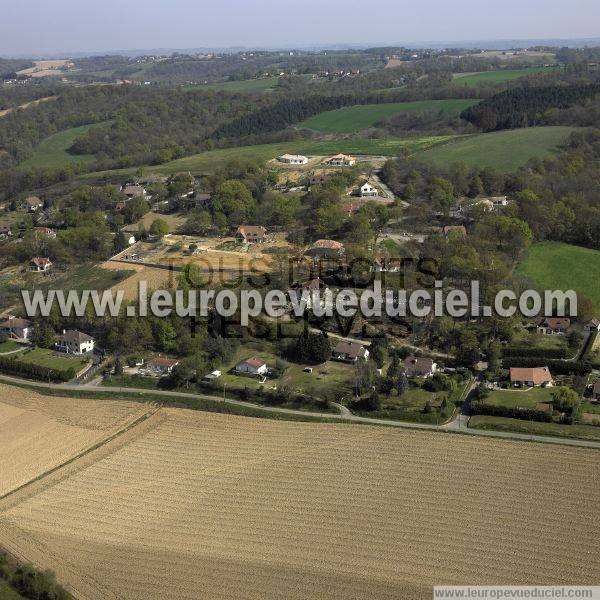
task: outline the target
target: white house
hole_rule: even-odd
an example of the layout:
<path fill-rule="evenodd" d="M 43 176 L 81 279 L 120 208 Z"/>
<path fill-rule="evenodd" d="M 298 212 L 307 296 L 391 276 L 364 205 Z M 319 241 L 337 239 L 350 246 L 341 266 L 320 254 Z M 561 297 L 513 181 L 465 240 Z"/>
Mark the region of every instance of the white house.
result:
<path fill-rule="evenodd" d="M 252 357 L 238 363 L 235 367 L 236 374 L 257 377 L 266 375 L 268 371 L 267 364 L 261 359 L 257 357 Z"/>
<path fill-rule="evenodd" d="M 85 354 L 94 350 L 95 340 L 90 336 L 76 330 L 63 330 L 63 334 L 58 339 L 56 343 L 56 348 L 57 350 L 71 354 Z"/>
<path fill-rule="evenodd" d="M 25 319 L 18 318 L 10 315 L 6 320 L 0 323 L 0 332 L 12 339 L 16 339 L 29 340 L 33 327 L 31 322 Z"/>
<path fill-rule="evenodd" d="M 288 164 L 299 165 L 303 165 L 308 164 L 309 160 L 306 156 L 298 155 L 285 154 L 278 157 L 278 160 L 283 163 Z"/>
<path fill-rule="evenodd" d="M 378 195 L 378 190 L 371 185 L 367 180 L 359 187 L 359 192 L 361 197 L 373 197 Z"/>

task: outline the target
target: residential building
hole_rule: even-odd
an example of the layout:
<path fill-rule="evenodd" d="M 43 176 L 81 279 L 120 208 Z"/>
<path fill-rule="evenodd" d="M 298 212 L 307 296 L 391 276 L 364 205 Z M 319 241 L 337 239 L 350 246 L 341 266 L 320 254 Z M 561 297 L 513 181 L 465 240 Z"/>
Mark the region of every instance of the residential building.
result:
<path fill-rule="evenodd" d="M 314 304 L 313 299 L 317 297 L 321 306 L 325 305 L 324 295 L 329 289 L 323 280 L 318 277 L 300 284 L 296 283 L 289 288 L 288 293 L 290 296 L 294 294 L 299 304 L 301 300 L 304 292 L 307 292 L 307 299 L 306 308 L 311 310 Z"/>
<path fill-rule="evenodd" d="M 88 353 L 93 351 L 95 344 L 94 338 L 84 333 L 74 330 L 63 330 L 63 334 L 59 336 L 55 345 L 57 350 L 71 354 L 75 354 L 79 355 Z"/>
<path fill-rule="evenodd" d="M 359 195 L 362 197 L 373 197 L 378 195 L 378 190 L 369 183 L 368 181 L 364 181 L 361 185 L 359 189 Z"/>
<path fill-rule="evenodd" d="M 255 356 L 239 362 L 235 367 L 236 374 L 256 377 L 265 376 L 268 372 L 268 368 L 266 362 Z"/>
<path fill-rule="evenodd" d="M 52 263 L 49 258 L 45 257 L 33 257 L 30 261 L 29 266 L 30 270 L 36 272 L 46 272 L 50 270 Z"/>
<path fill-rule="evenodd" d="M 336 360 L 355 363 L 360 359 L 367 361 L 369 358 L 369 351 L 362 345 L 356 342 L 340 341 L 334 348 L 332 352 L 332 358 Z"/>
<path fill-rule="evenodd" d="M 147 198 L 147 191 L 143 186 L 135 184 L 126 184 L 120 187 L 120 191 L 124 194 L 130 199 L 136 197 Z"/>
<path fill-rule="evenodd" d="M 564 335 L 571 326 L 571 319 L 564 317 L 548 317 L 543 319 L 537 327 L 537 333 L 544 335 Z"/>
<path fill-rule="evenodd" d="M 35 227 L 34 230 L 35 234 L 39 236 L 45 236 L 43 237 L 53 238 L 53 239 L 57 237 L 57 232 L 54 230 L 50 228 L 46 227 Z"/>
<path fill-rule="evenodd" d="M 115 213 L 121 213 L 126 209 L 127 205 L 125 201 L 117 201 L 113 209 Z"/>
<path fill-rule="evenodd" d="M 35 196 L 31 196 L 26 198 L 23 203 L 23 208 L 29 212 L 35 212 L 38 210 L 43 208 L 44 203 L 39 197 Z"/>
<path fill-rule="evenodd" d="M 432 376 L 437 370 L 437 365 L 433 359 L 425 357 L 407 356 L 404 361 L 404 366 L 407 377 L 422 377 L 427 378 Z"/>
<path fill-rule="evenodd" d="M 0 239 L 1 239 L 12 236 L 12 230 L 11 225 L 10 225 L 6 223 L 0 223 Z"/>
<path fill-rule="evenodd" d="M 248 226 L 244 225 L 237 228 L 236 237 L 241 238 L 244 243 L 253 244 L 263 243 L 267 241 L 267 231 L 265 227 L 261 226 Z"/>
<path fill-rule="evenodd" d="M 548 367 L 529 368 L 522 368 L 512 367 L 510 370 L 510 381 L 515 386 L 520 385 L 528 387 L 537 387 L 541 386 L 546 387 L 552 386 L 553 382 L 552 376 Z"/>
<path fill-rule="evenodd" d="M 593 399 L 597 401 L 600 401 L 600 380 L 595 383 L 593 388 L 592 395 Z"/>
<path fill-rule="evenodd" d="M 344 253 L 345 249 L 343 244 L 333 240 L 321 239 L 312 244 L 306 252 L 306 254 L 316 259 L 320 259 L 327 258 L 331 259 L 338 258 Z"/>
<path fill-rule="evenodd" d="M 338 154 L 325 160 L 324 163 L 330 166 L 352 166 L 356 164 L 356 159 L 351 156 L 343 154 Z"/>
<path fill-rule="evenodd" d="M 208 382 L 212 381 L 221 377 L 222 373 L 220 370 L 216 370 L 206 375 L 202 378 L 203 381 Z"/>
<path fill-rule="evenodd" d="M 151 373 L 159 377 L 164 376 L 171 374 L 173 370 L 176 366 L 180 364 L 180 361 L 164 357 L 156 357 L 147 361 L 145 365 L 145 369 Z"/>
<path fill-rule="evenodd" d="M 278 157 L 279 161 L 286 164 L 299 165 L 303 165 L 308 164 L 309 160 L 306 156 L 298 155 L 285 154 Z"/>
<path fill-rule="evenodd" d="M 376 256 L 373 263 L 372 271 L 378 273 L 383 273 L 387 272 L 394 273 L 400 272 L 403 262 L 402 258 L 391 258 L 380 256 Z"/>
<path fill-rule="evenodd" d="M 590 332 L 600 331 L 600 320 L 596 318 L 593 318 L 592 320 L 585 324 L 584 329 L 585 331 Z"/>
<path fill-rule="evenodd" d="M 0 332 L 12 339 L 28 340 L 30 338 L 33 327 L 31 321 L 13 316 L 8 316 L 8 318 L 0 323 Z"/>
<path fill-rule="evenodd" d="M 211 194 L 207 193 L 196 192 L 192 197 L 194 203 L 194 207 L 197 209 L 203 208 L 210 204 L 211 198 Z"/>

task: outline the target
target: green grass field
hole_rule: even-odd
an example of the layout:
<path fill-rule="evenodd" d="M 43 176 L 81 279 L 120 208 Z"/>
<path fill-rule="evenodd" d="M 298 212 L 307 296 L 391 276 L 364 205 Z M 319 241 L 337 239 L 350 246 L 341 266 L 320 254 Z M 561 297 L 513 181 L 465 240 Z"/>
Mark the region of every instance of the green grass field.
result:
<path fill-rule="evenodd" d="M 477 87 L 481 85 L 502 83 L 535 74 L 552 71 L 553 67 L 534 67 L 525 69 L 508 69 L 470 73 L 458 73 L 454 75 L 454 83 L 457 85 L 472 87 Z"/>
<path fill-rule="evenodd" d="M 552 402 L 552 389 L 548 388 L 535 388 L 527 391 L 523 390 L 515 390 L 505 391 L 495 390 L 490 392 L 489 396 L 485 399 L 485 403 L 496 406 L 503 406 L 513 408 L 534 408 L 538 402 Z"/>
<path fill-rule="evenodd" d="M 68 129 L 57 133 L 45 139 L 36 147 L 32 156 L 19 165 L 21 168 L 44 167 L 58 168 L 75 163 L 88 163 L 93 161 L 94 157 L 90 155 L 74 155 L 69 153 L 68 150 L 72 145 L 76 138 L 84 134 L 92 128 L 100 125 L 98 124 L 93 124 Z"/>
<path fill-rule="evenodd" d="M 432 148 L 419 151 L 414 157 L 420 160 L 432 163 L 449 163 L 461 161 L 473 166 L 484 167 L 488 166 L 493 167 L 503 172 L 510 172 L 522 166 L 531 158 L 541 158 L 548 155 L 573 132 L 576 128 L 555 126 L 553 127 L 537 127 L 511 130 L 482 134 L 459 138 L 449 143 Z"/>
<path fill-rule="evenodd" d="M 183 91 L 211 90 L 233 92 L 262 92 L 276 88 L 279 77 L 270 77 L 268 78 L 244 80 L 192 85 L 183 87 Z"/>
<path fill-rule="evenodd" d="M 0 343 L 0 354 L 11 352 L 20 349 L 24 348 L 24 346 L 15 342 L 11 340 L 7 340 L 6 342 Z"/>
<path fill-rule="evenodd" d="M 71 357 L 64 354 L 60 354 L 48 349 L 40 348 L 36 348 L 28 352 L 15 355 L 18 362 L 38 365 L 52 369 L 61 370 L 73 367 L 78 371 L 84 367 L 88 363 L 88 359 L 82 358 Z"/>
<path fill-rule="evenodd" d="M 258 145 L 214 150 L 178 159 L 164 164 L 146 167 L 147 172 L 167 174 L 190 171 L 196 174 L 209 173 L 225 165 L 233 160 L 252 160 L 267 161 L 285 153 L 325 156 L 341 153 L 381 156 L 397 156 L 403 147 L 413 152 L 452 140 L 453 136 L 430 136 L 398 139 L 348 139 L 324 141 L 311 141 L 301 140 L 290 142 Z M 136 168 L 89 173 L 81 176 L 82 180 L 92 179 L 96 180 L 116 176 L 127 176 L 134 173 Z"/>
<path fill-rule="evenodd" d="M 596 309 L 600 312 L 600 251 L 593 250 L 556 242 L 541 242 L 533 245 L 517 268 L 517 273 L 532 280 L 541 289 L 557 289 L 566 290 L 573 289 L 578 293 L 586 295 L 594 302 Z"/>
<path fill-rule="evenodd" d="M 298 127 L 329 133 L 350 133 L 359 131 L 373 126 L 383 118 L 406 111 L 416 112 L 431 111 L 437 111 L 457 113 L 478 102 L 477 100 L 451 99 L 449 100 L 431 100 L 400 103 L 357 105 L 321 113 L 300 123 Z"/>
<path fill-rule="evenodd" d="M 556 423 L 548 423 L 533 421 L 528 421 L 501 417 L 487 416 L 474 416 L 469 419 L 468 427 L 475 429 L 503 431 L 534 435 L 550 436 L 588 440 L 600 440 L 600 427 L 585 425 L 564 425 Z"/>

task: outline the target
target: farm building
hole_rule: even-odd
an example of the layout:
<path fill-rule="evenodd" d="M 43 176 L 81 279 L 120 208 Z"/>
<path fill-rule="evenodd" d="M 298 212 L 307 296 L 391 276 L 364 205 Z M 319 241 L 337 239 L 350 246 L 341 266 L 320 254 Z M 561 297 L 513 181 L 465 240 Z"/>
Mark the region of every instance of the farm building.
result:
<path fill-rule="evenodd" d="M 156 357 L 147 361 L 145 365 L 146 370 L 150 371 L 153 374 L 159 376 L 164 376 L 170 374 L 173 370 L 179 363 L 179 361 L 175 359 L 171 359 L 164 357 Z"/>
<path fill-rule="evenodd" d="M 360 359 L 367 361 L 369 357 L 369 351 L 363 346 L 355 342 L 340 341 L 334 348 L 332 352 L 332 358 L 336 360 L 355 363 Z"/>
<path fill-rule="evenodd" d="M 564 335 L 571 325 L 571 321 L 569 318 L 553 317 L 549 317 L 544 319 L 537 325 L 537 333 L 544 335 Z"/>
<path fill-rule="evenodd" d="M 33 257 L 29 263 L 29 267 L 31 271 L 36 272 L 46 272 L 50 270 L 52 263 L 49 258 L 45 257 Z"/>
<path fill-rule="evenodd" d="M 431 358 L 410 356 L 404 359 L 404 364 L 406 375 L 410 377 L 431 377 L 437 370 L 437 365 Z"/>
<path fill-rule="evenodd" d="M 548 367 L 528 368 L 520 368 L 512 367 L 510 370 L 510 380 L 513 385 L 521 385 L 529 387 L 550 386 L 553 384 L 553 379 Z"/>
<path fill-rule="evenodd" d="M 60 351 L 71 354 L 85 354 L 94 350 L 95 340 L 90 336 L 76 330 L 63 330 L 63 334 L 59 336 L 55 345 L 57 350 Z"/>
<path fill-rule="evenodd" d="M 367 181 L 366 181 L 361 184 L 359 191 L 359 195 L 362 197 L 373 197 L 378 195 L 378 190 L 374 187 Z"/>
<path fill-rule="evenodd" d="M 235 367 L 236 374 L 257 377 L 266 375 L 268 371 L 266 362 L 257 357 L 252 357 L 238 363 Z"/>
<path fill-rule="evenodd" d="M 244 243 L 254 244 L 258 243 L 262 243 L 266 242 L 267 238 L 267 231 L 265 227 L 261 226 L 241 226 L 237 228 L 236 237 L 241 238 Z"/>
<path fill-rule="evenodd" d="M 352 166 L 356 164 L 356 159 L 351 156 L 343 154 L 338 154 L 325 160 L 324 163 L 330 166 Z"/>
<path fill-rule="evenodd" d="M 286 164 L 299 165 L 306 165 L 309 161 L 306 156 L 298 155 L 285 154 L 278 157 L 278 161 Z"/>
<path fill-rule="evenodd" d="M 28 340 L 31 334 L 33 327 L 31 322 L 25 319 L 10 316 L 5 320 L 0 323 L 0 333 L 8 336 L 9 338 L 14 339 Z"/>
<path fill-rule="evenodd" d="M 339 258 L 344 252 L 344 246 L 342 243 L 332 240 L 322 239 L 316 241 L 306 252 L 306 254 L 316 259 L 327 258 Z"/>

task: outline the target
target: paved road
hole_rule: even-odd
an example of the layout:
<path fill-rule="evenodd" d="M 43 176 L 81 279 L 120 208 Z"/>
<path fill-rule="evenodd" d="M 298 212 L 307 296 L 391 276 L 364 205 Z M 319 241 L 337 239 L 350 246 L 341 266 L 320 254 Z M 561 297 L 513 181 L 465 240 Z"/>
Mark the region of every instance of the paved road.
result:
<path fill-rule="evenodd" d="M 421 423 L 413 423 L 391 420 L 370 418 L 353 415 L 321 413 L 257 405 L 253 403 L 207 395 L 182 392 L 127 388 L 86 385 L 77 387 L 81 391 L 148 394 L 169 397 L 191 398 L 202 399 L 255 409 L 270 413 L 276 413 L 335 420 L 359 424 L 372 425 L 382 425 L 399 428 L 458 433 L 468 435 L 515 440 L 530 441 L 586 448 L 600 449 L 600 442 L 560 438 L 556 437 L 471 429 L 449 429 L 448 427 Z M 0 381 L 7 383 L 24 384 L 33 387 L 57 390 L 73 391 L 74 386 L 67 384 L 51 384 L 40 382 L 35 382 L 5 375 L 0 375 Z"/>

